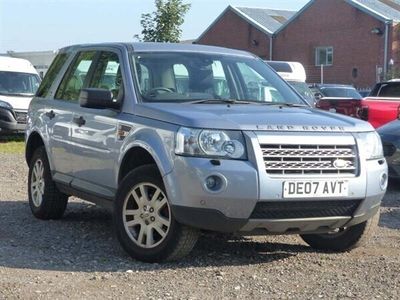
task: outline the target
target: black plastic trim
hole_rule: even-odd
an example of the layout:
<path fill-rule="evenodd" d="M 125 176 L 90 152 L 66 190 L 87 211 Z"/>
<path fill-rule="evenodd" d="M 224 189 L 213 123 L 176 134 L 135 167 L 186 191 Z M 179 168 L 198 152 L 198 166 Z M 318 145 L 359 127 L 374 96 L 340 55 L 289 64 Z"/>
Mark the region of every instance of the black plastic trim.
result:
<path fill-rule="evenodd" d="M 248 220 L 239 218 L 232 218 L 226 217 L 223 213 L 219 211 L 214 209 L 202 208 L 195 208 L 191 207 L 179 206 L 174 205 L 172 208 L 172 212 L 176 220 L 181 223 L 190 226 L 201 229 L 210 230 L 220 232 L 236 232 L 246 224 Z"/>
<path fill-rule="evenodd" d="M 101 197 L 101 196 L 91 194 L 71 187 L 65 184 L 58 182 L 56 182 L 57 187 L 61 192 L 71 196 L 75 196 L 84 200 L 94 203 L 111 211 L 113 210 L 113 199 Z"/>

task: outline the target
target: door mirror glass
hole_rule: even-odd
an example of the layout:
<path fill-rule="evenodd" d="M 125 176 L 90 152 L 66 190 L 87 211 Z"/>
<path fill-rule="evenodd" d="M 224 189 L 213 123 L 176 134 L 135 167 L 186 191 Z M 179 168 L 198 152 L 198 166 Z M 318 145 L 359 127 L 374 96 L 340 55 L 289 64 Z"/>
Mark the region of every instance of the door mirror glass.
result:
<path fill-rule="evenodd" d="M 113 99 L 113 95 L 111 91 L 107 89 L 97 88 L 86 88 L 81 90 L 79 98 L 79 103 L 81 107 L 91 108 L 98 109 L 102 109 L 109 108 L 118 109 L 120 105 L 117 101 Z"/>

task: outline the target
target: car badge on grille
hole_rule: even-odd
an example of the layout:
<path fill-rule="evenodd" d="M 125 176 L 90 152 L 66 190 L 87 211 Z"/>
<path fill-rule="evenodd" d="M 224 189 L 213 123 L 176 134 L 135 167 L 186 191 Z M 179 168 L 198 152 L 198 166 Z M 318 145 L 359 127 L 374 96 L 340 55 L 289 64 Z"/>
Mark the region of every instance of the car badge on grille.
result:
<path fill-rule="evenodd" d="M 337 159 L 333 162 L 333 166 L 338 169 L 342 169 L 346 167 L 347 167 L 347 163 L 349 163 L 345 160 L 341 159 Z"/>

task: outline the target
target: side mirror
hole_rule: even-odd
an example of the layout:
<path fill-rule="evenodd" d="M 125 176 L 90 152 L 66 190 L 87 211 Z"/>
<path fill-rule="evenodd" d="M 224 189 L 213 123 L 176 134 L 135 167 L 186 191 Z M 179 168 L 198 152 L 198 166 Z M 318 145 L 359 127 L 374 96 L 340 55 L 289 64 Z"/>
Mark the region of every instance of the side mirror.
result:
<path fill-rule="evenodd" d="M 112 108 L 117 109 L 121 106 L 117 101 L 113 99 L 113 95 L 112 92 L 106 89 L 96 88 L 86 88 L 81 90 L 79 97 L 79 103 L 81 107 L 99 109 Z"/>

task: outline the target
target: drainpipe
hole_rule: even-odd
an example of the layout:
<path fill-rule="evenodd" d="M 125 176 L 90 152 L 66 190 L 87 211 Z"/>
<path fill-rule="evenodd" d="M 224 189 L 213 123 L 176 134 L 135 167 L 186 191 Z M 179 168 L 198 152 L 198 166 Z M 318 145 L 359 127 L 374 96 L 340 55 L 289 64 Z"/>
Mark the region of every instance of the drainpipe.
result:
<path fill-rule="evenodd" d="M 268 38 L 270 38 L 270 43 L 269 56 L 269 60 L 272 61 L 273 59 L 273 52 L 272 54 L 273 50 L 273 38 L 274 36 L 272 35 Z"/>
<path fill-rule="evenodd" d="M 384 49 L 384 65 L 383 67 L 384 77 L 385 81 L 387 79 L 388 63 L 388 52 L 389 44 L 388 46 L 389 40 L 389 28 L 390 22 L 386 21 L 388 22 L 385 22 L 385 32 Z"/>

